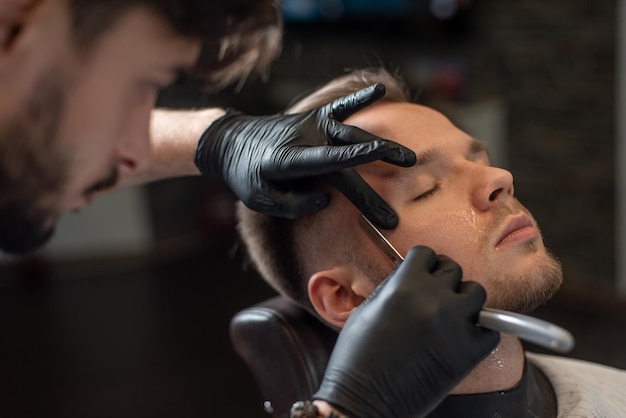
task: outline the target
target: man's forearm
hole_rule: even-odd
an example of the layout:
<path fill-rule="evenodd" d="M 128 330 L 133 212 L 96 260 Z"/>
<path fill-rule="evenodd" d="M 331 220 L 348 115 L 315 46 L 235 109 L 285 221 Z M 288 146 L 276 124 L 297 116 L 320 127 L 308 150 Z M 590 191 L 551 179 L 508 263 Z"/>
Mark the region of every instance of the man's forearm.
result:
<path fill-rule="evenodd" d="M 140 172 L 122 170 L 117 187 L 123 187 L 141 184 L 164 179 L 186 176 L 198 175 L 199 171 L 194 163 L 194 156 L 198 140 L 202 134 L 211 123 L 224 114 L 224 110 L 216 108 L 197 110 L 177 110 L 155 109 L 152 113 L 151 125 L 152 161 L 148 169 Z"/>

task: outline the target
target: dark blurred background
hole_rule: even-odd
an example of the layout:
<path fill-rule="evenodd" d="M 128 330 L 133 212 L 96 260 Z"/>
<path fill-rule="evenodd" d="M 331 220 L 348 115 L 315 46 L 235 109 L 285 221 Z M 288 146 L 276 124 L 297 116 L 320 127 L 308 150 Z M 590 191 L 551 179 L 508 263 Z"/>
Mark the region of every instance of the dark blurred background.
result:
<path fill-rule="evenodd" d="M 191 81 L 164 91 L 158 103 L 165 107 L 216 106 L 232 107 L 256 115 L 280 111 L 294 99 L 349 69 L 381 65 L 400 72 L 414 87 L 422 102 L 444 111 L 461 127 L 490 144 L 496 163 L 514 172 L 516 193 L 540 222 L 547 245 L 563 262 L 567 282 L 554 300 L 536 314 L 571 330 L 578 341 L 570 356 L 626 368 L 626 280 L 622 271 L 620 200 L 619 164 L 614 163 L 621 150 L 620 107 L 620 60 L 619 1 L 572 0 L 507 2 L 492 0 L 283 0 L 286 21 L 283 53 L 273 66 L 269 80 L 250 79 L 239 92 L 232 89 L 206 98 Z M 254 272 L 246 268 L 233 227 L 233 195 L 220 182 L 204 178 L 180 178 L 105 195 L 84 213 L 65 217 L 51 246 L 26 258 L 0 257 L 0 417 L 150 417 L 263 416 L 262 401 L 249 372 L 232 350 L 228 337 L 228 322 L 236 311 L 275 295 Z"/>

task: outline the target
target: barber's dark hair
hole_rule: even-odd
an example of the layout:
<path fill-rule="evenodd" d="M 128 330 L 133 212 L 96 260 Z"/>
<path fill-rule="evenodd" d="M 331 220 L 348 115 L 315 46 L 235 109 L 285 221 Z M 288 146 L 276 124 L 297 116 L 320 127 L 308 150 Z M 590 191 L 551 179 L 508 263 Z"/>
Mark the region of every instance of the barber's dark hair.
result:
<path fill-rule="evenodd" d="M 271 62 L 280 50 L 282 31 L 282 20 L 277 0 L 70 0 L 70 10 L 72 14 L 74 35 L 77 45 L 86 49 L 111 27 L 129 9 L 139 6 L 147 6 L 163 16 L 173 29 L 183 35 L 202 40 L 202 51 L 192 75 L 205 79 L 207 88 L 221 88 L 238 81 L 244 80 L 250 73 L 257 72 L 265 76 Z"/>
<path fill-rule="evenodd" d="M 320 217 L 329 215 L 322 211 L 293 220 L 268 216 L 255 212 L 238 202 L 237 207 L 237 229 L 248 256 L 265 281 L 281 294 L 307 308 L 312 309 L 308 296 L 308 278 L 303 266 L 303 257 L 319 258 L 323 252 L 332 247 L 341 250 L 333 252 L 332 257 L 346 261 L 353 260 L 360 255 L 346 249 L 359 248 L 359 244 L 352 241 L 356 239 L 352 234 L 340 234 L 334 233 L 332 237 L 322 236 L 324 228 L 319 228 Z M 372 68 L 352 71 L 331 81 L 300 100 L 287 109 L 285 113 L 299 113 L 320 107 L 342 97 L 377 83 L 383 83 L 387 92 L 380 102 L 410 102 L 409 90 L 400 78 L 381 68 Z M 357 260 L 361 268 L 373 279 L 381 280 L 386 276 L 376 277 L 383 274 L 378 267 L 373 265 L 371 260 L 365 258 Z M 294 236 L 303 231 L 310 231 L 310 237 Z M 320 178 L 321 187 L 330 187 L 325 183 Z"/>

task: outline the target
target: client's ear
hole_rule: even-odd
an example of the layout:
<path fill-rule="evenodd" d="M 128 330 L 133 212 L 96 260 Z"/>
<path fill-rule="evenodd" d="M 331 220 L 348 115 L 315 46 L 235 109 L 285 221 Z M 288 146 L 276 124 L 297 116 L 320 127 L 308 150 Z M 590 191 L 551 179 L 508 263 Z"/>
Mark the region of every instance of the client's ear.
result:
<path fill-rule="evenodd" d="M 342 328 L 352 311 L 361 304 L 368 295 L 369 291 L 360 285 L 362 278 L 358 273 L 351 269 L 343 267 L 335 267 L 331 269 L 315 273 L 310 279 L 308 285 L 309 298 L 315 310 L 324 320 L 333 325 Z"/>

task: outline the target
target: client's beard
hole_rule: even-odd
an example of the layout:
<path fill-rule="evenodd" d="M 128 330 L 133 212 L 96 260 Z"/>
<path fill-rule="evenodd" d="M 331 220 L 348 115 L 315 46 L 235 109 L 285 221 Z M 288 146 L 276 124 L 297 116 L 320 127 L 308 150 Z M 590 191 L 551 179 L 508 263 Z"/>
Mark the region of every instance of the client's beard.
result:
<path fill-rule="evenodd" d="M 58 139 L 58 127 L 64 103 L 63 88 L 64 84 L 59 75 L 47 73 L 39 82 L 34 90 L 33 99 L 27 103 L 23 112 L 14 120 L 0 129 L 0 249 L 7 252 L 22 254 L 33 251 L 49 240 L 53 233 L 56 214 L 53 208 L 42 205 L 44 198 L 58 196 L 66 179 L 66 161 L 59 148 Z"/>
<path fill-rule="evenodd" d="M 489 292 L 488 299 L 486 303 L 489 307 L 523 313 L 529 313 L 546 304 L 554 295 L 559 289 L 563 281 L 563 276 L 561 264 L 552 254 L 547 248 L 546 254 L 541 266 L 537 266 L 535 270 L 526 272 L 522 276 L 510 278 L 501 276 L 499 285 L 491 287 Z M 527 244 L 531 247 L 535 244 Z"/>

